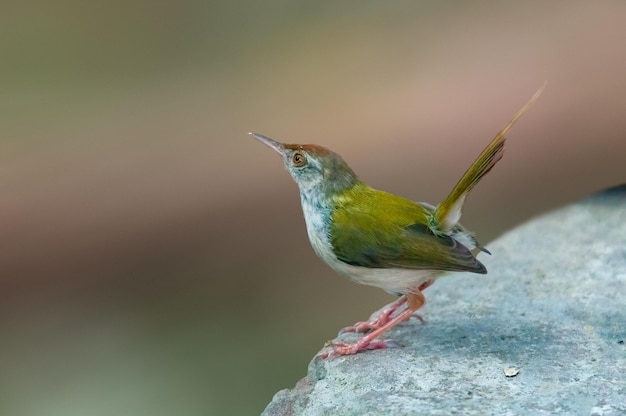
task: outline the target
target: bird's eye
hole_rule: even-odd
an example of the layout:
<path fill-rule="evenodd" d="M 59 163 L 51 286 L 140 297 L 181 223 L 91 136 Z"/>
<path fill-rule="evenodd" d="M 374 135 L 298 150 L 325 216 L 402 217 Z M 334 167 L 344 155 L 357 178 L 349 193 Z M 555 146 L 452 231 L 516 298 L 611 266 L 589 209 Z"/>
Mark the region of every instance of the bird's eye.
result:
<path fill-rule="evenodd" d="M 306 163 L 306 158 L 304 154 L 300 152 L 295 152 L 292 156 L 292 164 L 296 167 L 301 167 L 305 165 Z"/>

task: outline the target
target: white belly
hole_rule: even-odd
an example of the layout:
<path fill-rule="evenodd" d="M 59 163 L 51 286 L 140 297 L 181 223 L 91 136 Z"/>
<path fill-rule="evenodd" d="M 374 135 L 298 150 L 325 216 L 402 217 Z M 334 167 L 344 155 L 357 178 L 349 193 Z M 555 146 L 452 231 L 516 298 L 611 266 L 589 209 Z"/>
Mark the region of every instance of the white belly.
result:
<path fill-rule="evenodd" d="M 334 270 L 341 274 L 358 283 L 378 287 L 390 293 L 397 294 L 405 294 L 414 292 L 425 282 L 436 279 L 443 272 L 431 270 L 422 270 L 395 268 L 371 268 L 349 265 L 335 258 L 334 261 L 326 261 Z"/>

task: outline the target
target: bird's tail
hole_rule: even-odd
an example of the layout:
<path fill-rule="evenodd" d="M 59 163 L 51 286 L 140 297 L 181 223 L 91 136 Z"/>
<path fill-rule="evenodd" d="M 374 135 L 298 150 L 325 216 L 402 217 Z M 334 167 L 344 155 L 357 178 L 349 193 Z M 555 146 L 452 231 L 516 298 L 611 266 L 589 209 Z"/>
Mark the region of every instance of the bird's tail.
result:
<path fill-rule="evenodd" d="M 541 94 L 546 84 L 544 84 L 523 107 L 491 141 L 465 173 L 445 200 L 436 207 L 431 219 L 431 228 L 436 232 L 447 233 L 457 225 L 460 219 L 463 205 L 466 197 L 483 176 L 487 174 L 503 156 L 505 140 L 508 133 L 518 119 L 525 113 Z"/>

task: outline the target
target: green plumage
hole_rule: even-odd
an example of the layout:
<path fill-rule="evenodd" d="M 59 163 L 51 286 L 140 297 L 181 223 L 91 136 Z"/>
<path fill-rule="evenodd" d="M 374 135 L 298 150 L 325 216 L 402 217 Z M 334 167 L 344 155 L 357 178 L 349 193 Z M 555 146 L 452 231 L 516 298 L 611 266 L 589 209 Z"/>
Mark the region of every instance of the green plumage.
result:
<path fill-rule="evenodd" d="M 472 254 L 469 249 L 448 235 L 433 233 L 429 226 L 433 213 L 432 209 L 394 195 L 374 189 L 363 182 L 359 182 L 334 198 L 334 207 L 330 228 L 330 238 L 333 251 L 338 259 L 351 265 L 372 268 L 404 268 L 426 270 L 468 271 L 485 274 L 486 269 Z"/>

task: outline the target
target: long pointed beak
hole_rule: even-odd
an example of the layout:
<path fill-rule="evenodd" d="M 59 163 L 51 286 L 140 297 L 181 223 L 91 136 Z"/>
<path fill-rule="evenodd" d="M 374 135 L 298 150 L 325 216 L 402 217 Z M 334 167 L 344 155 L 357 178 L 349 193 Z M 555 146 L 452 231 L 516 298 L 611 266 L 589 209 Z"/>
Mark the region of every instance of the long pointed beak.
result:
<path fill-rule="evenodd" d="M 250 132 L 252 133 L 248 133 L 264 144 L 271 148 L 277 152 L 282 155 L 285 148 L 283 143 L 281 143 L 263 135 Z"/>

